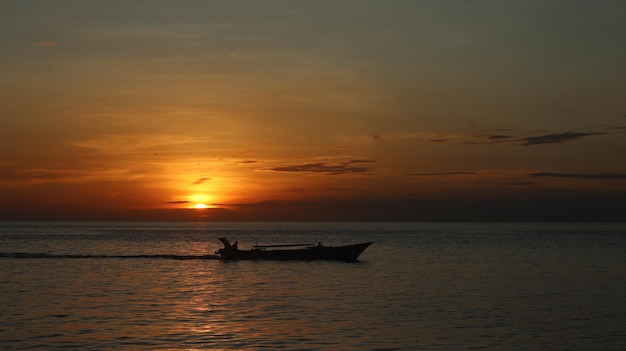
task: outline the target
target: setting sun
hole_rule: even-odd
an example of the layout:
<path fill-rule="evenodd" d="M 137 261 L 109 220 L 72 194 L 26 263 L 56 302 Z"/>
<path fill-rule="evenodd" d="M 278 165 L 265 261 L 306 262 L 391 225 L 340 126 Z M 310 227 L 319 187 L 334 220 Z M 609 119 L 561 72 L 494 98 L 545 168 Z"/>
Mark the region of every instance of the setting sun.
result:
<path fill-rule="evenodd" d="M 203 204 L 199 203 L 201 204 L 197 204 L 193 207 L 196 209 L 205 209 L 209 207 L 205 204 Z"/>

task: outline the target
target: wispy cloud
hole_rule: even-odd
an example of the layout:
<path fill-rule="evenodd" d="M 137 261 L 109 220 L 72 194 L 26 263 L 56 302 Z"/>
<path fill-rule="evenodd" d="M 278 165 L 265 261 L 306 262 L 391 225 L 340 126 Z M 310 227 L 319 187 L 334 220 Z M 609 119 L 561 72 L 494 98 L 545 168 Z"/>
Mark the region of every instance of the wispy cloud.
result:
<path fill-rule="evenodd" d="M 462 144 L 482 145 L 509 142 L 515 140 L 514 135 L 502 134 L 502 132 L 510 132 L 510 129 L 496 129 L 494 130 L 486 130 L 475 132 L 469 132 L 438 134 L 428 140 L 429 143 L 444 143 L 457 141 Z"/>
<path fill-rule="evenodd" d="M 508 135 L 500 135 L 502 134 L 494 135 L 486 135 L 480 134 L 473 137 L 480 140 L 471 140 L 462 142 L 462 144 L 479 145 L 483 145 L 496 144 L 500 143 L 513 141 L 514 136 Z"/>
<path fill-rule="evenodd" d="M 275 200 L 268 200 L 264 201 L 255 202 L 243 203 L 215 203 L 211 204 L 211 205 L 219 207 L 260 207 L 273 206 L 278 204 L 279 202 Z"/>
<path fill-rule="evenodd" d="M 459 133 L 439 134 L 429 139 L 428 143 L 441 143 L 456 142 L 467 145 L 488 145 L 504 143 L 517 143 L 523 146 L 532 146 L 546 144 L 563 143 L 579 139 L 590 136 L 610 134 L 605 132 L 567 132 L 553 133 L 543 132 L 546 134 L 527 136 L 514 135 L 522 133 L 509 129 L 495 129 L 493 130 L 485 130 L 474 133 L 469 133 L 465 132 Z M 622 130 L 623 127 L 609 127 L 609 129 L 618 130 Z"/>
<path fill-rule="evenodd" d="M 533 177 L 540 177 L 563 178 L 585 179 L 600 180 L 613 180 L 626 179 L 626 173 L 589 173 L 585 174 L 565 173 L 540 172 L 528 174 L 528 176 Z"/>
<path fill-rule="evenodd" d="M 374 163 L 378 161 L 370 160 L 366 160 L 354 159 L 356 160 L 351 160 L 348 162 L 342 164 L 348 165 L 347 164 L 365 163 Z"/>
<path fill-rule="evenodd" d="M 367 173 L 370 169 L 367 167 L 354 166 L 354 164 L 375 162 L 377 161 L 363 160 L 354 160 L 338 164 L 320 163 L 313 163 L 294 165 L 280 166 L 266 169 L 264 170 L 279 172 L 298 172 L 319 173 L 327 175 L 338 175 L 360 173 Z"/>
<path fill-rule="evenodd" d="M 105 181 L 130 180 L 139 177 L 129 169 L 117 168 L 91 168 L 87 169 L 69 168 L 30 168 L 20 169 L 0 168 L 0 181 L 7 182 L 25 184 L 65 183 L 74 183 L 94 181 Z"/>
<path fill-rule="evenodd" d="M 471 175 L 476 174 L 476 172 L 458 171 L 452 171 L 454 172 L 449 172 L 429 173 L 412 173 L 408 175 L 415 176 L 441 176 L 460 175 Z"/>
<path fill-rule="evenodd" d="M 494 141 L 501 140 L 505 140 L 513 138 L 512 136 L 508 135 L 488 135 L 484 137 L 485 139 Z"/>
<path fill-rule="evenodd" d="M 198 185 L 204 183 L 204 182 L 209 180 L 212 178 L 201 178 L 197 179 L 194 183 L 193 181 L 192 185 Z"/>
<path fill-rule="evenodd" d="M 603 135 L 607 133 L 585 133 L 567 132 L 563 132 L 565 133 L 548 134 L 520 139 L 522 143 L 521 145 L 528 146 L 544 144 L 561 143 L 582 138 L 584 137 L 596 135 Z"/>
<path fill-rule="evenodd" d="M 189 201 L 184 200 L 181 200 L 177 201 L 169 201 L 166 203 L 171 204 L 187 204 L 191 202 Z"/>
<path fill-rule="evenodd" d="M 626 130 L 626 126 L 611 126 L 607 127 L 608 129 L 613 130 Z"/>
<path fill-rule="evenodd" d="M 510 186 L 525 186 L 534 185 L 538 183 L 536 182 L 503 182 L 505 183 L 500 183 L 501 185 Z"/>

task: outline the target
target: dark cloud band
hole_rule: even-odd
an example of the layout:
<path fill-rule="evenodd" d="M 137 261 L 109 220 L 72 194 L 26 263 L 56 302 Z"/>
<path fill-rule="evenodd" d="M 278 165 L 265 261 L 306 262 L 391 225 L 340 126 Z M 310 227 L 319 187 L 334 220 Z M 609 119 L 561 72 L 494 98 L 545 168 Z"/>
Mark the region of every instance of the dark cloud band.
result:
<path fill-rule="evenodd" d="M 275 167 L 267 169 L 268 171 L 283 172 L 300 172 L 319 173 L 327 175 L 336 175 L 360 173 L 367 173 L 370 169 L 366 167 L 361 167 L 353 166 L 354 164 L 363 163 L 375 162 L 377 161 L 361 160 L 353 160 L 351 161 L 339 164 L 318 163 L 314 163 L 295 165 L 291 165 Z"/>
<path fill-rule="evenodd" d="M 471 175 L 476 174 L 475 172 L 457 171 L 453 172 L 449 172 L 431 173 L 415 173 L 409 174 L 412 176 L 440 176 L 459 175 Z"/>
<path fill-rule="evenodd" d="M 544 144 L 561 143 L 582 138 L 587 136 L 600 135 L 607 134 L 605 133 L 584 133 L 568 132 L 563 133 L 549 134 L 519 139 L 523 143 L 520 145 L 528 146 Z"/>
<path fill-rule="evenodd" d="M 563 173 L 541 172 L 536 173 L 532 173 L 527 175 L 533 177 L 541 177 L 564 178 L 582 179 L 605 180 L 613 180 L 626 179 L 626 174 L 622 173 L 602 173 L 580 174 Z"/>

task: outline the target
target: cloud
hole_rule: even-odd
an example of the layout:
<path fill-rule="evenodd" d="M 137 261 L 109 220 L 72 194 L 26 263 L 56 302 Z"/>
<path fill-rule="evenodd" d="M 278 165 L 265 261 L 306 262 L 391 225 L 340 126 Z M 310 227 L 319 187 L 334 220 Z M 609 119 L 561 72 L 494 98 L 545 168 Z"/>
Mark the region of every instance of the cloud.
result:
<path fill-rule="evenodd" d="M 181 200 L 177 201 L 169 201 L 166 203 L 171 204 L 187 204 L 191 202 L 189 201 L 184 200 Z"/>
<path fill-rule="evenodd" d="M 499 140 L 504 140 L 513 138 L 512 136 L 508 135 L 488 135 L 484 137 L 486 138 L 484 139 L 496 141 Z"/>
<path fill-rule="evenodd" d="M 57 43 L 59 42 L 51 41 L 39 41 L 34 43 L 34 46 L 41 47 L 52 47 L 60 45 Z"/>
<path fill-rule="evenodd" d="M 459 175 L 471 175 L 476 174 L 476 172 L 456 171 L 452 172 L 448 172 L 432 173 L 413 173 L 408 175 L 415 176 L 440 176 Z"/>
<path fill-rule="evenodd" d="M 563 173 L 542 172 L 534 173 L 528 174 L 528 176 L 533 177 L 540 177 L 563 178 L 584 179 L 599 180 L 613 180 L 626 179 L 626 173 L 595 173 L 581 174 Z"/>
<path fill-rule="evenodd" d="M 310 163 L 306 164 L 282 166 L 265 169 L 266 170 L 278 172 L 300 172 L 319 173 L 327 175 L 338 175 L 358 173 L 367 173 L 370 169 L 366 167 L 358 167 L 353 165 L 358 163 L 373 162 L 377 161 L 361 160 L 353 160 L 347 162 L 338 164 L 318 163 Z"/>
<path fill-rule="evenodd" d="M 513 141 L 515 137 L 511 135 L 502 133 L 505 132 L 511 132 L 511 129 L 493 129 L 489 130 L 485 130 L 473 132 L 447 133 L 440 133 L 430 136 L 428 143 L 444 143 L 457 141 L 462 144 L 481 145 L 493 144 Z"/>
<path fill-rule="evenodd" d="M 10 182 L 14 184 L 28 184 L 32 185 L 36 184 L 55 183 L 74 183 L 96 181 L 104 181 L 129 180 L 137 177 L 131 170 L 123 168 L 89 168 L 85 169 L 69 168 L 24 168 L 22 169 L 0 168 L 0 180 L 6 182 Z"/>
<path fill-rule="evenodd" d="M 607 135 L 607 132 L 566 132 L 545 134 L 525 137 L 516 136 L 516 131 L 511 129 L 493 129 L 489 130 L 485 130 L 474 133 L 470 132 L 442 134 L 440 133 L 429 138 L 428 143 L 444 143 L 457 141 L 461 144 L 470 145 L 490 145 L 504 143 L 518 143 L 523 146 L 531 146 L 545 144 L 562 143 L 578 139 L 589 136 L 598 135 Z M 619 131 L 625 128 L 617 125 L 617 127 L 608 127 L 611 129 Z M 549 133 L 546 130 L 542 133 Z"/>
<path fill-rule="evenodd" d="M 520 139 L 522 143 L 521 145 L 527 146 L 556 143 L 561 143 L 569 141 L 578 139 L 583 137 L 595 135 L 602 135 L 607 133 L 584 133 L 568 132 L 564 132 L 566 133 L 548 134 Z"/>
<path fill-rule="evenodd" d="M 523 186 L 534 185 L 538 183 L 536 182 L 503 182 L 505 183 L 500 183 L 501 185 L 514 186 Z"/>
<path fill-rule="evenodd" d="M 513 136 L 500 134 L 492 135 L 484 135 L 480 134 L 473 137 L 484 140 L 486 141 L 465 141 L 461 143 L 463 144 L 476 145 L 486 145 L 507 142 L 511 141 L 513 138 Z"/>
<path fill-rule="evenodd" d="M 374 163 L 378 161 L 368 160 L 363 160 L 355 159 L 343 164 L 347 165 L 347 164 L 364 163 Z"/>
<path fill-rule="evenodd" d="M 193 181 L 192 185 L 197 185 L 201 184 L 206 181 L 210 180 L 212 178 L 201 178 L 197 179 L 194 183 Z"/>
<path fill-rule="evenodd" d="M 276 200 L 267 200 L 265 201 L 254 202 L 244 203 L 214 203 L 210 205 L 221 207 L 264 207 L 277 205 L 279 202 Z"/>

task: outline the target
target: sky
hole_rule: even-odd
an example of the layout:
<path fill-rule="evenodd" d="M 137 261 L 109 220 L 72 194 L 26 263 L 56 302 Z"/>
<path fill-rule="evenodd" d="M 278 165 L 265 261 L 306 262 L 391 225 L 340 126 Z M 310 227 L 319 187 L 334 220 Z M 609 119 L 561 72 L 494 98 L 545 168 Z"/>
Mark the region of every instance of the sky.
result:
<path fill-rule="evenodd" d="M 212 1 L 190 0 L 56 0 L 2 0 L 0 8 L 0 220 L 195 220 L 218 221 L 626 221 L 626 44 L 626 1 L 535 0 L 517 1 L 288 0 Z"/>

